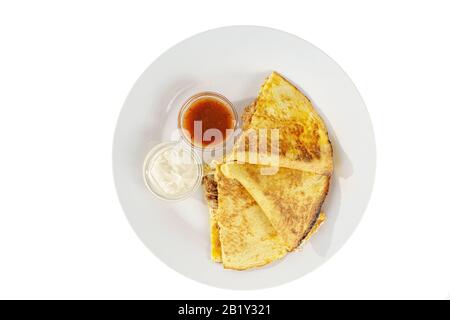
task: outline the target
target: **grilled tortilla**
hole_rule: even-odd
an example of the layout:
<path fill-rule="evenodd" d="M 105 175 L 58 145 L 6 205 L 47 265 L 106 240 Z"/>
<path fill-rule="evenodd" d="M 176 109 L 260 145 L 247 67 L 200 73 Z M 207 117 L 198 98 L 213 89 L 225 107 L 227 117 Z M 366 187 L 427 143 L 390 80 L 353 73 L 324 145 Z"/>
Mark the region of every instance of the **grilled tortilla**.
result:
<path fill-rule="evenodd" d="M 224 267 L 230 269 L 243 270 L 262 266 L 279 259 L 285 256 L 288 250 L 285 243 L 272 226 L 268 219 L 256 202 L 245 189 L 237 180 L 226 178 L 219 169 L 216 173 L 218 196 L 217 218 L 219 229 L 221 249 L 221 258 Z"/>
<path fill-rule="evenodd" d="M 263 171 L 271 168 L 258 165 L 248 164 L 226 163 L 221 166 L 221 171 L 227 178 L 236 180 L 240 183 L 256 202 L 262 210 L 279 236 L 283 239 L 287 246 L 287 250 L 291 251 L 298 247 L 302 240 L 306 238 L 317 222 L 323 201 L 328 191 L 330 177 L 287 168 L 277 168 L 276 173 Z M 229 197 L 229 201 L 233 202 L 238 195 L 234 195 L 233 199 Z M 219 187 L 219 207 L 220 209 L 221 196 Z"/>
<path fill-rule="evenodd" d="M 277 166 L 301 170 L 330 176 L 333 170 L 332 149 L 324 122 L 314 109 L 310 101 L 302 92 L 276 72 L 273 72 L 266 80 L 261 89 L 257 98 L 253 104 L 247 107 L 242 117 L 244 131 L 234 146 L 232 155 L 229 159 L 244 162 Z M 267 144 L 263 142 L 267 139 Z"/>

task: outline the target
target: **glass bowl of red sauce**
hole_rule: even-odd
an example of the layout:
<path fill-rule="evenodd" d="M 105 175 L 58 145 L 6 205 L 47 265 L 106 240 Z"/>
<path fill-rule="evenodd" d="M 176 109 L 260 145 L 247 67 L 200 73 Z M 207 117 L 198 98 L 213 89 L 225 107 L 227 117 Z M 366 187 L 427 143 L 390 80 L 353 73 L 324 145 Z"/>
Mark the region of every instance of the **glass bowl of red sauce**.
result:
<path fill-rule="evenodd" d="M 178 122 L 178 127 L 181 129 L 184 140 L 196 148 L 205 149 L 214 149 L 225 146 L 226 141 L 233 136 L 237 126 L 237 114 L 235 108 L 227 98 L 220 94 L 213 92 L 201 92 L 189 98 L 183 105 L 179 113 Z"/>

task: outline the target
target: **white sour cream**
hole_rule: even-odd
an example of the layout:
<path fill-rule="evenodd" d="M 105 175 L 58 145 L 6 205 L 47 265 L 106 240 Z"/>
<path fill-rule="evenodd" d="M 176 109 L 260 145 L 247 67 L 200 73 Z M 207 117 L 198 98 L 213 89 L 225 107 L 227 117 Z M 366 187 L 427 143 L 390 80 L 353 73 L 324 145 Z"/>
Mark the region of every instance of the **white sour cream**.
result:
<path fill-rule="evenodd" d="M 150 160 L 146 171 L 147 179 L 151 181 L 154 186 L 160 190 L 157 192 L 170 197 L 179 197 L 193 190 L 196 185 L 199 178 L 199 165 L 195 160 L 192 153 L 180 146 L 174 145 L 162 149 L 155 153 Z"/>

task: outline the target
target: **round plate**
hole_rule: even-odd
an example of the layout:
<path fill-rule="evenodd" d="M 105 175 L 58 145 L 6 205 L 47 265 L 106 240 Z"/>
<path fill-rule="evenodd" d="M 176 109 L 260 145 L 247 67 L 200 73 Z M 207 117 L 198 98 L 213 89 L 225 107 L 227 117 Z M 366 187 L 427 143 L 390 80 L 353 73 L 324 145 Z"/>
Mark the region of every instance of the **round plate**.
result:
<path fill-rule="evenodd" d="M 263 27 L 233 26 L 208 31 L 192 37 L 174 46 L 157 59 L 140 77 L 129 94 L 119 118 L 114 138 L 113 155 L 113 171 L 118 195 L 125 214 L 138 236 L 155 255 L 173 269 L 190 278 L 216 287 L 239 289 L 256 289 L 278 285 L 297 279 L 318 267 L 338 251 L 357 227 L 369 200 L 375 176 L 375 142 L 371 121 L 361 96 L 345 72 L 329 57 L 320 50 L 302 39 L 287 33 Z M 208 210 L 200 189 L 192 197 L 180 202 L 172 203 L 160 200 L 147 190 L 142 177 L 142 166 L 146 155 L 152 146 L 163 141 L 180 139 L 176 130 L 178 111 L 186 99 L 196 93 L 204 91 L 213 91 L 223 94 L 235 105 L 238 111 L 255 99 L 261 85 L 273 69 L 295 83 L 311 100 L 326 123 L 334 151 L 335 168 L 329 193 L 323 208 L 329 218 L 301 251 L 289 254 L 280 261 L 258 269 L 247 271 L 224 270 L 221 264 L 213 263 L 210 257 Z"/>

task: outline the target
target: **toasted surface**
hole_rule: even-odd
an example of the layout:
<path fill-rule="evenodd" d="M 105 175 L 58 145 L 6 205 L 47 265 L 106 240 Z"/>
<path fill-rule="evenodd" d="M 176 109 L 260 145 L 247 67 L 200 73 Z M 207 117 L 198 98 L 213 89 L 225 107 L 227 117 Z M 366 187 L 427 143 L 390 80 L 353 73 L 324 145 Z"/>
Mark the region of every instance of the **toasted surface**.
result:
<path fill-rule="evenodd" d="M 202 183 L 204 194 L 209 210 L 210 214 L 209 218 L 210 226 L 210 243 L 211 257 L 213 261 L 218 262 L 222 262 L 221 251 L 221 247 L 219 235 L 219 227 L 217 218 L 218 196 L 217 183 L 214 176 L 214 172 L 210 172 L 203 177 Z"/>
<path fill-rule="evenodd" d="M 266 216 L 256 202 L 245 189 L 237 180 L 226 178 L 218 169 L 216 175 L 218 191 L 218 205 L 217 214 L 222 254 L 222 262 L 225 268 L 239 270 L 243 270 L 262 266 L 281 258 L 287 253 L 287 247 L 285 243 L 274 229 Z"/>
<path fill-rule="evenodd" d="M 221 171 L 227 178 L 237 180 L 241 184 L 263 211 L 266 216 L 275 230 L 287 245 L 289 251 L 297 248 L 302 240 L 305 239 L 315 224 L 319 215 L 322 203 L 328 191 L 330 177 L 287 168 L 278 168 L 249 164 L 227 163 L 220 167 Z M 219 208 L 221 199 L 219 195 Z"/>
<path fill-rule="evenodd" d="M 252 153 L 256 153 L 267 161 L 265 162 L 257 158 L 255 164 L 274 164 L 284 167 L 302 170 L 330 176 L 333 170 L 332 149 L 325 124 L 313 107 L 310 101 L 302 92 L 275 71 L 265 81 L 255 102 L 246 108 L 242 117 L 244 132 L 236 143 L 233 154 L 234 159 L 249 162 Z M 250 129 L 255 129 L 258 138 L 261 134 L 261 129 L 279 129 L 279 143 L 277 149 L 257 150 L 249 148 Z M 279 160 L 277 155 L 279 151 Z"/>
<path fill-rule="evenodd" d="M 250 128 L 250 125 L 252 117 L 255 111 L 256 105 L 256 100 L 246 107 L 245 108 L 242 115 L 241 114 L 242 126 L 243 130 L 246 130 Z"/>
<path fill-rule="evenodd" d="M 316 222 L 314 224 L 311 229 L 302 241 L 300 245 L 301 245 L 307 242 L 319 229 L 326 220 L 326 214 L 323 212 L 321 212 L 317 218 Z"/>

